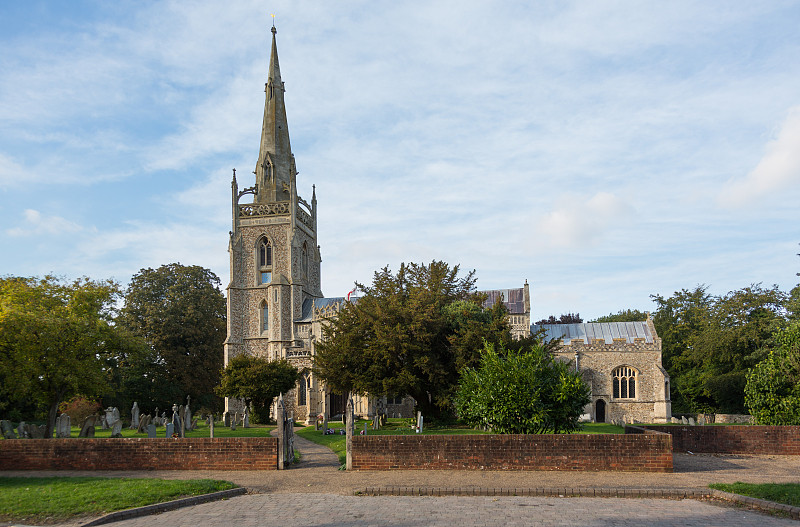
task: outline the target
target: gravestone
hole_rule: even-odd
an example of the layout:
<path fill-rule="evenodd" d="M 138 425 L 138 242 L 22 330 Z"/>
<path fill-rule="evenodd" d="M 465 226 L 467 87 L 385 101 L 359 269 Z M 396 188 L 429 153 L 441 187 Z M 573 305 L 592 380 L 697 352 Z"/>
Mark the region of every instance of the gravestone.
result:
<path fill-rule="evenodd" d="M 45 437 L 46 425 L 39 426 L 32 424 L 28 425 L 30 438 L 35 439 L 42 439 Z"/>
<path fill-rule="evenodd" d="M 70 418 L 67 414 L 63 413 L 56 419 L 56 438 L 69 438 L 71 434 Z"/>
<path fill-rule="evenodd" d="M 157 429 L 156 425 L 151 423 L 147 425 L 147 430 L 148 438 L 156 438 L 157 436 Z"/>
<path fill-rule="evenodd" d="M 223 415 L 223 423 L 225 427 L 230 427 L 231 421 L 231 419 L 230 412 L 226 411 Z"/>
<path fill-rule="evenodd" d="M 247 407 L 245 407 L 243 416 L 242 420 L 242 424 L 243 428 L 248 428 L 250 427 L 249 416 L 250 411 L 248 405 Z"/>
<path fill-rule="evenodd" d="M 323 431 L 323 435 L 327 434 L 328 426 L 328 420 L 327 411 L 324 415 L 323 420 L 323 425 L 322 429 Z"/>
<path fill-rule="evenodd" d="M 80 432 L 78 438 L 85 438 L 94 437 L 95 433 L 95 424 L 97 420 L 97 416 L 91 415 L 86 417 L 84 421 Z"/>
<path fill-rule="evenodd" d="M 160 409 L 157 406 L 154 413 L 154 421 L 153 421 L 156 426 L 162 426 L 163 424 L 160 419 L 158 410 Z"/>
<path fill-rule="evenodd" d="M 122 427 L 123 424 L 121 420 L 116 420 L 112 426 L 111 431 L 112 429 L 111 436 L 113 438 L 121 438 L 123 437 L 121 433 Z"/>
<path fill-rule="evenodd" d="M 30 439 L 31 437 L 29 428 L 28 424 L 21 420 L 17 427 L 17 432 L 20 439 Z"/>
<path fill-rule="evenodd" d="M 193 429 L 192 426 L 192 413 L 189 405 L 190 401 L 190 396 L 187 396 L 187 403 L 185 407 L 183 415 L 183 419 L 185 430 L 189 430 Z"/>
<path fill-rule="evenodd" d="M 139 423 L 137 427 L 137 433 L 144 433 L 147 429 L 147 427 L 151 424 L 152 420 L 151 416 L 147 414 L 141 416 Z"/>
<path fill-rule="evenodd" d="M 16 432 L 15 434 L 13 425 L 10 421 L 6 420 L 2 420 L 0 423 L 0 429 L 2 432 L 4 439 L 16 439 L 17 437 Z"/>
<path fill-rule="evenodd" d="M 177 433 L 179 437 L 183 437 L 183 430 L 184 432 L 182 420 L 179 413 L 175 412 L 173 416 L 172 424 L 174 433 Z"/>
<path fill-rule="evenodd" d="M 134 402 L 131 411 L 131 424 L 130 428 L 139 430 L 140 412 L 137 402 Z"/>
<path fill-rule="evenodd" d="M 701 426 L 703 426 L 707 423 L 706 422 L 705 416 L 700 416 L 702 417 L 698 417 L 697 424 Z"/>
<path fill-rule="evenodd" d="M 107 419 L 104 413 L 100 417 L 100 428 L 103 430 L 108 429 L 109 427 L 107 423 Z"/>
<path fill-rule="evenodd" d="M 214 438 L 214 415 L 210 413 L 208 420 L 210 435 L 211 438 Z"/>
<path fill-rule="evenodd" d="M 417 422 L 416 433 L 420 433 L 420 435 L 423 431 L 423 421 L 424 417 L 422 415 L 420 411 L 418 411 L 417 414 Z"/>
<path fill-rule="evenodd" d="M 694 418 L 690 417 L 689 419 L 688 417 L 688 424 L 691 426 L 695 426 L 696 424 Z"/>
<path fill-rule="evenodd" d="M 173 436 L 174 434 L 174 427 L 173 423 L 170 422 L 165 425 L 166 426 L 165 437 L 169 438 Z"/>
<path fill-rule="evenodd" d="M 684 425 L 688 425 L 688 422 L 685 416 L 681 416 L 681 423 Z"/>

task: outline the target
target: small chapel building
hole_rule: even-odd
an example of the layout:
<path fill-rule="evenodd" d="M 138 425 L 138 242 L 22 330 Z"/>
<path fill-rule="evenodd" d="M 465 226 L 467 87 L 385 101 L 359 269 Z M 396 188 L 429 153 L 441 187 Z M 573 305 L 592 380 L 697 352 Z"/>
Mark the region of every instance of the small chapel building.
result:
<path fill-rule="evenodd" d="M 296 181 L 298 172 L 291 148 L 284 100 L 285 86 L 281 78 L 276 41 L 276 30 L 273 26 L 261 136 L 253 186 L 240 189 L 234 169 L 231 192 L 232 224 L 229 239 L 230 281 L 227 287 L 227 338 L 224 344 L 224 364 L 239 354 L 262 356 L 274 360 L 286 359 L 302 373 L 295 389 L 285 395 L 284 404 L 295 420 L 311 423 L 321 413 L 331 418 L 344 413 L 347 395 L 331 393 L 312 371 L 315 344 L 321 338 L 323 326 L 337 314 L 347 300 L 343 297 L 325 298 L 321 289 L 321 250 L 317 236 L 317 201 L 315 187 L 309 202 L 298 195 Z M 522 288 L 485 291 L 488 306 L 500 299 L 508 307 L 511 330 L 516 339 L 542 329 L 548 337 L 562 340 L 556 356 L 574 362 L 592 389 L 592 402 L 586 409 L 586 418 L 603 422 L 613 420 L 660 422 L 669 421 L 669 379 L 661 364 L 661 345 L 651 321 L 643 323 L 589 324 L 531 327 L 530 291 L 527 281 Z M 401 397 L 358 397 L 354 399 L 356 415 L 367 417 L 381 411 L 392 417 L 409 417 L 413 415 L 414 399 Z M 242 412 L 241 401 L 226 398 L 225 412 Z"/>

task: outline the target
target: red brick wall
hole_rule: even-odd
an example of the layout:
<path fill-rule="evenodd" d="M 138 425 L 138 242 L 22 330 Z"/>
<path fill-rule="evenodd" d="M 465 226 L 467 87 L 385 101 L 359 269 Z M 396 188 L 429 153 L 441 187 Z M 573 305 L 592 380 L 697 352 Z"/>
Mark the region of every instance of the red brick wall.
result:
<path fill-rule="evenodd" d="M 684 452 L 688 451 L 700 453 L 791 455 L 800 455 L 800 426 L 760 426 L 744 425 L 722 426 L 688 426 L 648 425 L 643 428 L 667 433 L 672 435 L 672 446 L 674 452 Z"/>
<path fill-rule="evenodd" d="M 635 435 L 608 434 L 510 435 L 441 435 L 408 436 L 354 436 L 352 444 L 353 470 L 426 469 L 551 470 L 596 471 L 605 470 L 671 472 L 673 467 L 671 437 L 665 434 L 648 432 Z"/>
<path fill-rule="evenodd" d="M 277 470 L 277 438 L 271 437 L 253 438 L 161 438 L 77 439 L 30 439 L 0 440 L 0 470 L 196 470 Z"/>

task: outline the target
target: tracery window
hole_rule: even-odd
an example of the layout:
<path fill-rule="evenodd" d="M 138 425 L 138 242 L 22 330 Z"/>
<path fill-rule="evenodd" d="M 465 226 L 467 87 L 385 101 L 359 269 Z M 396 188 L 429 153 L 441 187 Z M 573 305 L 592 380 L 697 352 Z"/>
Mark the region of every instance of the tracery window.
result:
<path fill-rule="evenodd" d="M 636 390 L 637 372 L 633 368 L 626 366 L 621 366 L 612 371 L 613 393 L 613 398 L 632 399 L 636 398 Z"/>
<path fill-rule="evenodd" d="M 298 406 L 305 406 L 307 403 L 307 394 L 308 384 L 310 379 L 308 373 L 301 374 L 298 384 L 297 393 L 297 402 Z"/>
<path fill-rule="evenodd" d="M 259 284 L 267 284 L 271 283 L 272 271 L 272 246 L 269 240 L 265 237 L 259 240 L 257 248 L 257 260 L 258 268 L 257 272 Z"/>

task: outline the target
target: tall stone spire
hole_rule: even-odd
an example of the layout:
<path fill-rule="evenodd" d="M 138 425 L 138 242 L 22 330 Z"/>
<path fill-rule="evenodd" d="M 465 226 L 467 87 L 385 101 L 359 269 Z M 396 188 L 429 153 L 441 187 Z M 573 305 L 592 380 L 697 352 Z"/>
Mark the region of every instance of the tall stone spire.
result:
<path fill-rule="evenodd" d="M 273 25 L 272 30 L 272 47 L 267 81 L 265 85 L 266 97 L 258 162 L 255 171 L 258 188 L 255 201 L 260 203 L 290 200 L 296 171 L 290 144 L 287 120 L 284 102 L 284 84 L 281 80 L 276 41 L 276 29 Z"/>

